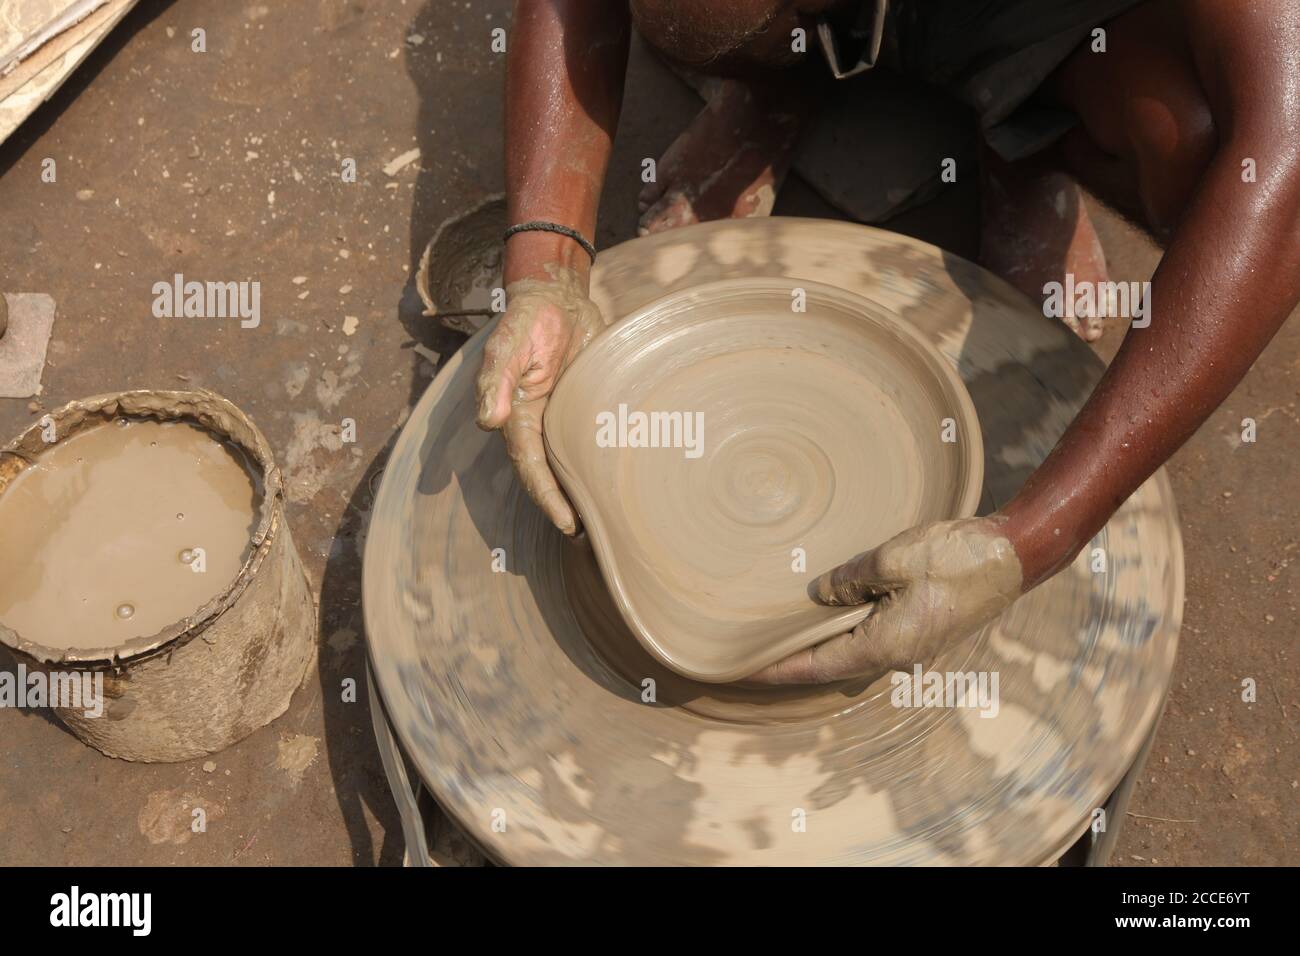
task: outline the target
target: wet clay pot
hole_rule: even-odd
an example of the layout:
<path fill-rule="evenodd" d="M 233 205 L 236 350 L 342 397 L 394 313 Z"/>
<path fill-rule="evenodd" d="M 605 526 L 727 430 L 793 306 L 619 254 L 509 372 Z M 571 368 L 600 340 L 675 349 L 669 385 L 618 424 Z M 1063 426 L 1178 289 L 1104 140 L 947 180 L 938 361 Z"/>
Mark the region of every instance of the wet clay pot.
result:
<path fill-rule="evenodd" d="M 679 674 L 708 683 L 738 680 L 796 651 L 852 629 L 871 612 L 871 604 L 834 608 L 815 602 L 807 591 L 810 579 L 918 524 L 973 516 L 982 494 L 983 462 L 979 419 L 958 373 L 912 324 L 863 297 L 823 283 L 773 277 L 754 277 L 704 283 L 669 295 L 624 318 L 589 345 L 563 374 L 546 409 L 544 434 L 551 466 L 580 514 L 617 607 L 644 648 Z"/>

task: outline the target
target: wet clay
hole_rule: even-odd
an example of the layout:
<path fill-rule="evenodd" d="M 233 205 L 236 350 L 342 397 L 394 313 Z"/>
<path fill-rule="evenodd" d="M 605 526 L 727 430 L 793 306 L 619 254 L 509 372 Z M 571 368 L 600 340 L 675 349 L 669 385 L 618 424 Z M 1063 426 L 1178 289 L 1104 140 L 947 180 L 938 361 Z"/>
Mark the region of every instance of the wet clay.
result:
<path fill-rule="evenodd" d="M 870 608 L 829 607 L 812 600 L 808 585 L 817 575 L 917 524 L 973 515 L 982 491 L 982 448 L 975 411 L 956 372 L 907 324 L 851 293 L 816 283 L 754 278 L 709 284 L 667 297 L 633 315 L 590 344 L 565 372 L 547 407 L 544 433 L 553 466 L 586 526 L 610 589 L 632 630 L 651 653 L 682 675 L 705 681 L 734 681 L 815 642 L 852 630 Z M 791 309 L 797 295 L 805 311 Z"/>
<path fill-rule="evenodd" d="M 546 267 L 547 279 L 524 278 L 512 282 L 506 291 L 509 310 L 486 346 L 485 362 L 479 374 L 478 395 L 480 402 L 478 420 L 481 427 L 492 427 L 506 407 L 502 400 L 508 398 L 511 406 L 530 402 L 550 394 L 561 374 L 580 352 L 603 328 L 601 317 L 590 301 L 583 281 L 575 271 L 549 263 Z M 533 354 L 532 330 L 539 325 L 556 326 L 554 351 L 543 355 Z M 506 395 L 506 384 L 514 384 Z"/>
<path fill-rule="evenodd" d="M 367 534 L 363 602 L 376 684 L 397 738 L 440 805 L 494 859 L 517 864 L 1037 864 L 1052 861 L 1080 835 L 1132 762 L 1156 721 L 1172 671 L 1184 592 L 1181 547 L 1169 481 L 1161 470 L 1122 506 L 1092 544 L 1107 553 L 1107 572 L 1093 573 L 1088 548 L 1072 566 L 1016 602 L 981 632 L 938 655 L 933 670 L 999 674 L 1000 708 L 988 718 L 971 709 L 894 706 L 889 676 L 821 686 L 766 687 L 698 682 L 669 670 L 636 641 L 605 590 L 592 550 L 561 535 L 520 489 L 501 438 L 476 428 L 474 383 L 486 340 L 480 334 L 451 358 L 414 409 L 388 461 Z M 1021 295 L 972 264 L 905 237 L 846 223 L 779 218 L 709 223 L 645 237 L 602 251 L 592 274 L 592 298 L 607 318 L 630 315 L 669 293 L 723 278 L 775 276 L 837 285 L 910 322 L 959 372 L 980 417 L 985 465 L 983 514 L 1009 499 L 1048 452 L 1103 373 L 1101 362 L 1066 329 L 1046 319 Z"/>
<path fill-rule="evenodd" d="M 122 418 L 72 435 L 52 445 L 14 479 L 0 496 L 0 621 L 24 638 L 54 648 L 117 646 L 133 638 L 153 634 L 189 616 L 229 586 L 250 553 L 260 491 L 241 452 L 206 431 L 185 423 Z"/>
<path fill-rule="evenodd" d="M 542 434 L 542 418 L 548 397 L 565 368 L 603 328 L 600 312 L 588 298 L 586 284 L 575 271 L 553 264 L 546 265 L 547 280 L 527 278 L 513 281 L 507 290 L 508 310 L 485 343 L 485 357 L 477 381 L 478 411 L 476 420 L 482 429 L 500 429 L 523 488 L 565 534 L 577 531 L 577 519 L 548 465 Z M 536 351 L 532 332 L 538 327 L 548 328 L 549 348 Z"/>
<path fill-rule="evenodd" d="M 813 589 L 819 600 L 833 606 L 871 604 L 871 614 L 850 632 L 825 641 L 752 676 L 756 681 L 778 683 L 823 683 L 848 676 L 876 675 L 891 669 L 909 670 L 915 663 L 933 661 L 946 645 L 992 621 L 1021 595 L 1023 577 L 1020 561 L 1010 541 L 1001 532 L 1001 518 L 948 521 L 914 527 L 817 579 Z"/>

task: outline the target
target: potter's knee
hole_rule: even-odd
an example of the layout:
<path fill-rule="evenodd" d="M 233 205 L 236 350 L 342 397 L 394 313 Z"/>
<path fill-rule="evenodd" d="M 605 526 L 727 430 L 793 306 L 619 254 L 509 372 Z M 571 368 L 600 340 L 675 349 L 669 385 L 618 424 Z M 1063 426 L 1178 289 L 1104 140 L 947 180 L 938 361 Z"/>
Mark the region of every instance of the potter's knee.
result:
<path fill-rule="evenodd" d="M 716 66 L 722 72 L 735 65 L 777 65 L 791 58 L 790 31 L 800 24 L 800 12 L 791 0 L 631 0 L 630 6 L 634 23 L 644 39 L 668 58 L 690 67 L 708 72 Z"/>
<path fill-rule="evenodd" d="M 1128 137 L 1133 147 L 1141 198 L 1149 225 L 1158 238 L 1166 239 L 1177 224 L 1214 156 L 1218 138 L 1212 112 L 1199 88 L 1175 82 L 1163 97 L 1142 99 L 1130 107 L 1126 122 Z"/>

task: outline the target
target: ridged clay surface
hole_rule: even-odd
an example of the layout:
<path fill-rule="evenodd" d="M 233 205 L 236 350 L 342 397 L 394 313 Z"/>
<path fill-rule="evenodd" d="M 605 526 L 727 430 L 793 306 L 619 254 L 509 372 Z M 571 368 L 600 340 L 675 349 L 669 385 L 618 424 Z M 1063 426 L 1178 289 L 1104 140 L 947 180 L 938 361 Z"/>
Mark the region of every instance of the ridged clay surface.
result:
<path fill-rule="evenodd" d="M 869 611 L 869 606 L 828 607 L 808 596 L 810 579 L 920 523 L 974 515 L 982 485 L 982 450 L 975 411 L 955 370 L 907 323 L 844 290 L 799 279 L 732 279 L 676 292 L 625 318 L 585 348 L 561 378 L 547 407 L 544 432 L 552 465 L 583 520 L 611 593 L 631 630 L 651 654 L 682 675 L 711 683 L 736 680 L 813 643 L 851 630 Z"/>

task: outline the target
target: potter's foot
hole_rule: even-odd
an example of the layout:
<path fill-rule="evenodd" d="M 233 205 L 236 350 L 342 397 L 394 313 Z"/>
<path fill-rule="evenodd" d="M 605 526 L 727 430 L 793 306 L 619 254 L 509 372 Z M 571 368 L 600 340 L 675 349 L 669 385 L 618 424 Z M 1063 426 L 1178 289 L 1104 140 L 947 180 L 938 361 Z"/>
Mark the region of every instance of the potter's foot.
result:
<path fill-rule="evenodd" d="M 802 119 L 792 96 L 775 96 L 737 80 L 723 80 L 710 100 L 683 133 L 674 141 L 657 164 L 657 181 L 646 185 L 639 197 L 641 235 L 702 221 L 769 215 L 788 167 Z"/>
<path fill-rule="evenodd" d="M 1083 200 L 1082 189 L 1069 175 L 1058 171 L 1027 171 L 1005 166 L 991 170 L 985 179 L 980 263 L 1039 303 L 1045 298 L 1044 286 L 1050 282 L 1064 283 L 1066 274 L 1073 274 L 1075 284 L 1106 282 L 1108 276 L 1103 250 Z M 1094 341 L 1102 335 L 1102 318 L 1070 318 L 1061 319 L 1085 341 Z"/>

